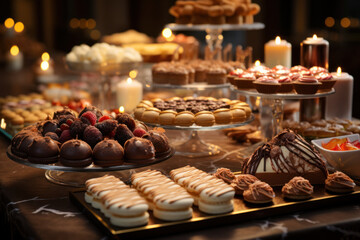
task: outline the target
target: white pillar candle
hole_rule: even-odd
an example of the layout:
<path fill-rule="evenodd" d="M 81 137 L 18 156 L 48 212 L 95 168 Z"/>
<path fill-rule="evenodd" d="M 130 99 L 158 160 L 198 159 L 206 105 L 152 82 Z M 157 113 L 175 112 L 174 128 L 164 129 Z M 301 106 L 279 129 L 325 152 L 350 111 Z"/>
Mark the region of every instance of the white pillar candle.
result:
<path fill-rule="evenodd" d="M 327 119 L 335 118 L 335 117 L 343 119 L 352 119 L 352 112 L 353 90 L 353 77 L 347 73 L 341 72 L 341 68 L 339 67 L 337 72 L 330 73 L 334 76 L 332 77 L 337 80 L 334 86 L 335 94 L 328 96 L 326 102 L 326 110 L 325 115 Z"/>
<path fill-rule="evenodd" d="M 291 44 L 285 40 L 281 40 L 279 36 L 274 40 L 271 40 L 265 44 L 264 48 L 265 54 L 265 65 L 270 68 L 272 68 L 276 66 L 276 65 L 280 65 L 284 66 L 288 68 L 291 68 Z"/>
<path fill-rule="evenodd" d="M 117 106 L 123 106 L 126 112 L 132 112 L 133 108 L 134 110 L 138 104 L 142 99 L 143 95 L 143 87 L 141 83 L 133 79 L 129 78 L 126 80 L 124 80 L 118 83 L 116 87 L 116 92 Z"/>
<path fill-rule="evenodd" d="M 14 47 L 13 45 L 8 53 L 7 52 L 6 58 L 7 68 L 10 70 L 19 70 L 22 68 L 23 64 L 23 55 L 20 51 L 18 47 L 19 46 L 14 45 Z"/>

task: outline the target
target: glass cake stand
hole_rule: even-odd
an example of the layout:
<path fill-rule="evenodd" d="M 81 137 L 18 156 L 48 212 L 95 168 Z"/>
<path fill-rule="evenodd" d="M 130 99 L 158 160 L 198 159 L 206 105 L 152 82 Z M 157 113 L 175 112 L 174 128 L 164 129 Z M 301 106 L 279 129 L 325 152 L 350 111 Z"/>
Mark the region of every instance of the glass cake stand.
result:
<path fill-rule="evenodd" d="M 182 126 L 166 125 L 147 123 L 145 124 L 151 127 L 159 127 L 163 128 L 167 130 L 176 130 L 189 131 L 190 135 L 188 139 L 182 143 L 173 147 L 176 149 L 176 154 L 187 157 L 191 158 L 212 156 L 220 154 L 224 151 L 218 146 L 214 144 L 210 144 L 203 141 L 200 137 L 198 133 L 200 131 L 211 131 L 224 129 L 236 127 L 246 125 L 254 120 L 254 116 L 252 114 L 251 117 L 245 121 L 237 123 L 219 125 L 221 124 L 216 124 L 212 126 L 200 126 L 196 125 L 188 126 Z"/>
<path fill-rule="evenodd" d="M 128 170 L 139 168 L 156 164 L 166 160 L 172 157 L 175 153 L 174 148 L 170 148 L 170 150 L 164 154 L 155 158 L 154 160 L 147 162 L 137 164 L 127 163 L 125 162 L 123 165 L 107 167 L 102 167 L 91 164 L 90 166 L 81 168 L 70 167 L 61 165 L 59 162 L 52 164 L 38 164 L 29 162 L 27 159 L 19 157 L 12 153 L 10 145 L 7 150 L 7 156 L 13 161 L 23 165 L 41 169 L 45 169 L 45 176 L 47 180 L 53 183 L 61 185 L 76 187 L 83 187 L 86 180 L 92 177 L 103 176 L 104 172 L 108 172 Z"/>
<path fill-rule="evenodd" d="M 231 85 L 231 90 L 241 95 L 257 97 L 261 98 L 259 110 L 260 111 L 260 115 L 261 129 L 263 134 L 266 139 L 270 139 L 282 131 L 283 110 L 284 100 L 292 100 L 311 99 L 320 97 L 324 97 L 335 93 L 335 89 L 325 92 L 321 92 L 314 94 L 307 94 L 287 93 L 266 94 L 257 92 L 255 89 L 247 90 L 241 90 Z"/>
<path fill-rule="evenodd" d="M 96 74 L 100 76 L 98 81 L 94 83 L 88 83 L 93 86 L 97 86 L 100 88 L 96 91 L 97 96 L 95 97 L 97 101 L 97 107 L 104 109 L 112 109 L 116 107 L 113 101 L 113 91 L 111 81 L 111 76 L 124 75 L 128 75 L 131 70 L 137 69 L 141 66 L 142 62 L 115 63 L 106 63 L 98 64 L 78 62 L 69 62 L 64 59 L 65 64 L 68 70 L 79 74 L 88 73 Z"/>
<path fill-rule="evenodd" d="M 217 25 L 207 24 L 201 24 L 197 25 L 189 24 L 181 24 L 171 23 L 166 25 L 165 27 L 169 28 L 174 31 L 206 31 L 207 35 L 206 35 L 205 39 L 209 48 L 212 52 L 217 49 L 221 49 L 223 38 L 222 31 L 241 30 L 256 30 L 265 29 L 265 24 L 256 22 L 252 24 L 221 24 Z M 217 60 L 217 55 L 213 57 Z M 222 53 L 217 53 L 220 54 Z"/>

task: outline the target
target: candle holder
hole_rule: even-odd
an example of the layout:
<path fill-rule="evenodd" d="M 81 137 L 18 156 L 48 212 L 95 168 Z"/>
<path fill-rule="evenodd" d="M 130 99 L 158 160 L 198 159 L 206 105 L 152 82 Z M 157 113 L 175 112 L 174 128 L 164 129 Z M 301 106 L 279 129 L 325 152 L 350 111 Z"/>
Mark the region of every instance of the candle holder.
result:
<path fill-rule="evenodd" d="M 322 67 L 328 69 L 329 42 L 325 40 L 314 35 L 312 38 L 308 38 L 300 43 L 300 62 L 303 67 L 310 68 L 316 66 Z M 300 121 L 311 121 L 323 119 L 325 118 L 326 98 L 322 98 L 318 99 L 314 98 L 315 99 L 310 99 L 300 100 Z"/>

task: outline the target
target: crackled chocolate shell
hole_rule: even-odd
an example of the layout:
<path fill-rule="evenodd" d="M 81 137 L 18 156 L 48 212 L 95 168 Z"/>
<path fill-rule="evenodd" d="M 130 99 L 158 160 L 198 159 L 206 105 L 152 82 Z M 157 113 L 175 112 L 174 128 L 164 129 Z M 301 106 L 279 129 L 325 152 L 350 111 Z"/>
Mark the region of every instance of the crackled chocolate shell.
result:
<path fill-rule="evenodd" d="M 156 156 L 159 156 L 165 154 L 169 152 L 170 148 L 167 136 L 163 133 L 158 131 L 152 130 L 151 129 L 148 133 L 143 136 L 143 138 L 151 141 L 154 146 L 156 152 Z"/>
<path fill-rule="evenodd" d="M 125 142 L 124 149 L 126 161 L 139 163 L 153 160 L 155 156 L 155 150 L 154 146 L 151 141 L 143 138 L 133 137 Z"/>
<path fill-rule="evenodd" d="M 50 138 L 51 137 L 42 137 L 40 136 L 35 138 L 29 148 L 28 157 L 29 162 L 43 164 L 47 164 L 54 163 L 58 161 L 59 150 L 58 143 Z"/>
<path fill-rule="evenodd" d="M 115 140 L 110 139 L 106 139 L 96 144 L 93 150 L 93 160 L 95 164 L 104 167 L 115 166 L 122 165 L 123 161 L 124 151 L 121 145 Z"/>
<path fill-rule="evenodd" d="M 75 139 L 67 141 L 61 146 L 60 153 L 60 161 L 63 165 L 73 167 L 85 167 L 91 164 L 92 162 L 92 150 L 89 144 L 81 140 Z"/>
<path fill-rule="evenodd" d="M 29 150 L 29 148 L 35 138 L 41 136 L 40 134 L 30 131 L 25 131 L 23 130 L 17 134 L 12 140 L 11 146 L 12 151 L 15 155 L 23 158 L 27 158 Z"/>

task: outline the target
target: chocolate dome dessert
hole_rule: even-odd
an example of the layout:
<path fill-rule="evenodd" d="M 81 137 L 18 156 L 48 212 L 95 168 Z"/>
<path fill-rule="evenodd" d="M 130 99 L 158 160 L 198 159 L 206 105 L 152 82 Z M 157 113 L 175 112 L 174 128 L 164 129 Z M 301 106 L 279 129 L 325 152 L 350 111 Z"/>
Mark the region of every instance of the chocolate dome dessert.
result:
<path fill-rule="evenodd" d="M 59 152 L 58 142 L 57 142 L 53 140 L 49 137 L 43 137 L 39 136 L 35 138 L 34 138 L 30 146 L 29 145 L 28 158 L 29 162 L 43 164 L 48 164 L 58 162 Z"/>
<path fill-rule="evenodd" d="M 155 149 L 151 141 L 148 140 L 143 138 L 134 137 L 126 141 L 124 147 L 125 157 L 128 162 L 134 162 L 139 163 L 153 160 L 155 156 Z"/>
<path fill-rule="evenodd" d="M 61 146 L 60 153 L 60 161 L 64 166 L 77 167 L 85 167 L 91 164 L 92 162 L 92 150 L 89 144 L 81 140 L 75 139 L 66 142 Z"/>
<path fill-rule="evenodd" d="M 21 157 L 22 158 L 27 158 L 29 150 L 29 148 L 33 142 L 36 137 L 40 137 L 41 135 L 38 133 L 31 131 L 21 131 L 12 139 L 11 148 L 12 152 L 17 156 Z"/>
<path fill-rule="evenodd" d="M 116 140 L 106 139 L 96 144 L 93 150 L 93 159 L 95 164 L 104 167 L 115 166 L 124 164 L 123 163 L 123 161 L 124 151 L 122 147 Z"/>
<path fill-rule="evenodd" d="M 150 130 L 148 133 L 143 136 L 143 138 L 151 141 L 154 146 L 156 152 L 156 156 L 160 156 L 169 152 L 170 148 L 167 136 L 163 133 L 159 131 L 154 130 Z"/>
<path fill-rule="evenodd" d="M 256 149 L 254 153 L 250 157 L 244 164 L 242 173 L 255 175 L 259 179 L 268 183 L 271 185 L 283 185 L 296 176 L 301 176 L 309 180 L 313 184 L 323 184 L 328 174 L 326 167 L 324 162 L 314 148 L 299 135 L 290 130 L 285 130 L 273 138 L 272 140 Z"/>

